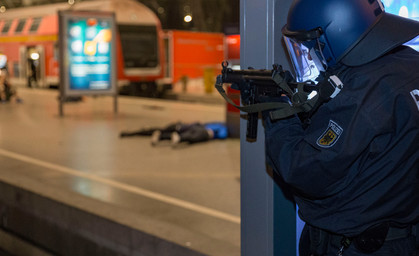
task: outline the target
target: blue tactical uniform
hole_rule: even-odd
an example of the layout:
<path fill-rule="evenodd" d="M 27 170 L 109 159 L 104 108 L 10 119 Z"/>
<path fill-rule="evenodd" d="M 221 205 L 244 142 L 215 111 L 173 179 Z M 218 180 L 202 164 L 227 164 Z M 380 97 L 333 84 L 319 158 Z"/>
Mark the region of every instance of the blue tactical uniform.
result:
<path fill-rule="evenodd" d="M 264 113 L 266 128 L 266 147 L 267 161 L 293 189 L 295 200 L 299 207 L 299 214 L 306 223 L 300 242 L 300 256 L 361 256 L 410 256 L 419 254 L 414 235 L 419 216 L 419 53 L 402 45 L 419 35 L 419 22 L 387 13 L 381 0 L 294 0 L 290 6 L 286 24 L 281 29 L 297 82 L 316 84 L 318 93 L 313 98 L 316 102 L 308 115 L 310 119 L 302 125 L 298 117 L 293 117 L 275 122 L 276 115 L 271 114 L 271 119 Z M 292 107 L 299 110 L 293 96 Z"/>
<path fill-rule="evenodd" d="M 338 75 L 344 85 L 343 91 L 333 99 L 321 106 L 311 119 L 311 124 L 304 130 L 299 119 L 295 117 L 274 122 L 265 117 L 266 151 L 267 161 L 296 191 L 295 199 L 298 205 L 301 218 L 309 224 L 336 234 L 353 237 L 372 226 L 384 222 L 389 222 L 393 225 L 402 227 L 419 221 L 419 73 L 412 70 L 419 71 L 419 53 L 410 48 L 402 46 L 378 60 L 363 66 L 341 68 Z"/>
<path fill-rule="evenodd" d="M 411 96 L 415 90 L 419 90 L 419 72 L 410 72 L 412 67 L 419 67 L 419 53 L 409 48 L 404 48 L 396 53 L 388 55 L 364 67 L 347 68 L 339 75 L 345 86 L 338 96 L 322 106 L 312 118 L 312 124 L 304 131 L 298 117 L 272 123 L 266 126 L 266 152 L 269 163 L 279 172 L 281 176 L 299 192 L 296 200 L 300 208 L 301 217 L 311 223 L 333 232 L 350 236 L 358 234 L 369 226 L 378 222 L 389 220 L 401 224 L 411 223 L 419 220 L 419 107 L 419 96 Z"/>

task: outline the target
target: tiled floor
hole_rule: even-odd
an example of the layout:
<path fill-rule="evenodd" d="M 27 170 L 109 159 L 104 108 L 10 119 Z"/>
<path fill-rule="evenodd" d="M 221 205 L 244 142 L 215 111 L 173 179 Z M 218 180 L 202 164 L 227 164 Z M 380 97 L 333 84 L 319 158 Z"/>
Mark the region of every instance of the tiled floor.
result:
<path fill-rule="evenodd" d="M 112 97 L 85 97 L 82 102 L 65 103 L 63 118 L 58 115 L 58 92 L 53 90 L 33 90 L 20 88 L 19 93 L 23 101 L 22 105 L 13 102 L 0 105 L 0 167 L 0 180 L 20 185 L 33 191 L 94 212 L 144 231 L 189 247 L 209 255 L 240 255 L 240 151 L 238 139 L 217 140 L 193 145 L 183 145 L 173 148 L 169 142 L 153 147 L 148 137 L 119 138 L 120 131 L 131 131 L 149 126 L 164 126 L 174 121 L 193 122 L 225 121 L 225 104 L 204 104 L 140 98 L 119 97 L 117 114 L 113 113 Z M 86 200 L 93 200 L 106 205 L 107 213 L 92 204 L 86 204 Z"/>

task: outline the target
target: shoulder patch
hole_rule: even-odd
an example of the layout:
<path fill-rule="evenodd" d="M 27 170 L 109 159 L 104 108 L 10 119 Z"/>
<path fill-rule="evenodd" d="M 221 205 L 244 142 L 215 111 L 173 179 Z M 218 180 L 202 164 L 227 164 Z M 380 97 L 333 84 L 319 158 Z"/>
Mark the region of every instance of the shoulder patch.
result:
<path fill-rule="evenodd" d="M 338 140 L 343 132 L 343 129 L 335 122 L 331 120 L 330 120 L 328 126 L 326 130 L 317 140 L 317 145 L 324 148 L 329 148 L 333 146 Z"/>

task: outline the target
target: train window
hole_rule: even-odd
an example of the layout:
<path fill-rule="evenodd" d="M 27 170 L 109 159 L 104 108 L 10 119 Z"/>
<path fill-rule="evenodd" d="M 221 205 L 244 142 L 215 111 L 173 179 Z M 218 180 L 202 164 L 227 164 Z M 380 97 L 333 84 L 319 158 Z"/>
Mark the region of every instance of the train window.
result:
<path fill-rule="evenodd" d="M 24 26 L 26 22 L 26 19 L 20 19 L 17 26 L 15 30 L 15 33 L 21 33 L 23 30 Z"/>
<path fill-rule="evenodd" d="M 42 17 L 35 17 L 37 18 L 33 18 L 33 20 L 29 30 L 31 32 L 36 32 L 39 27 L 40 23 L 41 23 Z"/>
<path fill-rule="evenodd" d="M 12 22 L 13 21 L 9 20 L 7 22 L 6 20 L 2 29 L 2 33 L 7 33 L 10 29 Z"/>
<path fill-rule="evenodd" d="M 159 65 L 158 53 L 158 36 L 156 26 L 123 25 L 119 25 L 118 28 L 120 35 L 122 49 L 125 67 L 126 68 L 153 68 Z"/>

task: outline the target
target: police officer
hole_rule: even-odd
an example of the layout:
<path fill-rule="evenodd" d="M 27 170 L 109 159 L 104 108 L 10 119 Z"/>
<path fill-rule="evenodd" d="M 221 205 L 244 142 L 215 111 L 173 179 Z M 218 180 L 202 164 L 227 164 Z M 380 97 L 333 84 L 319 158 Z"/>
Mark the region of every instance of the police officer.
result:
<path fill-rule="evenodd" d="M 306 223 L 300 243 L 300 255 L 354 255 L 405 256 L 417 255 L 415 226 L 419 221 L 419 53 L 403 44 L 419 35 L 419 22 L 386 13 L 381 0 L 294 0 L 289 11 L 287 22 L 282 31 L 298 81 L 316 80 L 319 85 L 332 81 L 344 86 L 335 91 L 333 97 L 319 97 L 323 100 L 305 119 L 295 116 L 279 120 L 272 120 L 268 112 L 264 112 L 267 163 L 292 187 L 300 216 Z"/>

